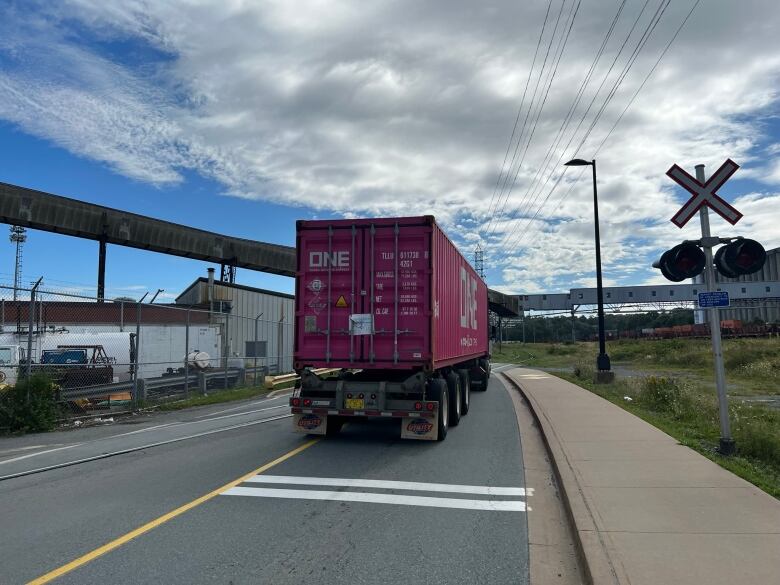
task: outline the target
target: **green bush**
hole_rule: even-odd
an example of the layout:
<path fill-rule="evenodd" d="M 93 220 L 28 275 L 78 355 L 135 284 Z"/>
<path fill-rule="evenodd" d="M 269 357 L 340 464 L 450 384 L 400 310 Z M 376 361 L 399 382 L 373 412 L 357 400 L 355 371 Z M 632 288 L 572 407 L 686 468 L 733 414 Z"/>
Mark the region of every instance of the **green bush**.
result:
<path fill-rule="evenodd" d="M 35 375 L 28 379 L 19 381 L 15 386 L 11 387 L 0 393 L 0 428 L 12 432 L 37 432 L 48 431 L 54 428 L 58 413 L 58 409 L 55 399 L 55 387 L 47 377 L 40 375 Z"/>
<path fill-rule="evenodd" d="M 643 406 L 655 412 L 668 414 L 678 419 L 690 418 L 697 409 L 693 395 L 684 382 L 675 378 L 659 376 L 648 376 L 640 381 L 637 393 L 637 400 Z"/>

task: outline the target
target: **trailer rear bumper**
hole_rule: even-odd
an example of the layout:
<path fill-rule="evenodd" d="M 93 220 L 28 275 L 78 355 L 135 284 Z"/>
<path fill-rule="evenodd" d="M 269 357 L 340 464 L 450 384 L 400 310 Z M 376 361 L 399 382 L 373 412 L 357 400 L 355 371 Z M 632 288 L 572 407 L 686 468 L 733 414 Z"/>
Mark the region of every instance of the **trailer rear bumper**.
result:
<path fill-rule="evenodd" d="M 438 437 L 438 428 L 436 422 L 438 418 L 439 405 L 438 401 L 432 410 L 427 410 L 423 412 L 394 410 L 390 411 L 337 409 L 292 407 L 291 411 L 293 415 L 293 427 L 296 432 L 313 435 L 327 435 L 329 417 L 349 418 L 378 419 L 401 419 L 401 437 L 410 439 L 435 441 Z"/>

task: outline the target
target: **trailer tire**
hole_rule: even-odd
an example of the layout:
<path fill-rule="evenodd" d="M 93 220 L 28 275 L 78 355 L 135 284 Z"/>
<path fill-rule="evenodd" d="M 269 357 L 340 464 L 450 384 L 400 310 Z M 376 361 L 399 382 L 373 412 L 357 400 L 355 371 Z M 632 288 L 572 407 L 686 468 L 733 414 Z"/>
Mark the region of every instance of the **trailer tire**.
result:
<path fill-rule="evenodd" d="M 460 378 L 461 396 L 462 403 L 461 410 L 462 416 L 468 414 L 470 406 L 470 399 L 471 385 L 469 371 L 465 369 L 460 369 L 456 371 Z"/>
<path fill-rule="evenodd" d="M 442 379 L 437 378 L 429 380 L 428 395 L 428 399 L 432 401 L 439 401 L 439 409 L 437 419 L 438 434 L 437 441 L 444 441 L 447 435 L 449 424 L 448 394 L 446 382 Z"/>
<path fill-rule="evenodd" d="M 449 404 L 451 406 L 449 414 L 449 423 L 451 427 L 457 426 L 460 422 L 462 414 L 462 378 L 454 370 L 450 370 L 445 377 L 447 383 Z"/>

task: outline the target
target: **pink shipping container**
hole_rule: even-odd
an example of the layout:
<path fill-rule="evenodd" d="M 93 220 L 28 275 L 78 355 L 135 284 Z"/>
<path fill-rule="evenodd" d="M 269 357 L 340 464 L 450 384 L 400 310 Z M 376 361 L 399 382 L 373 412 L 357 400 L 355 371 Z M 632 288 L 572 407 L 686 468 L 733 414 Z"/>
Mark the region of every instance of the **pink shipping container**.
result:
<path fill-rule="evenodd" d="M 436 223 L 432 216 L 397 218 L 297 221 L 297 260 L 294 362 L 302 382 L 290 401 L 297 431 L 323 435 L 340 426 L 346 416 L 403 418 L 402 437 L 443 440 L 449 424 L 453 426 L 468 412 L 470 388 L 486 390 L 491 367 L 489 361 L 487 286 Z M 322 378 L 311 371 L 316 368 L 338 369 L 337 378 Z"/>
<path fill-rule="evenodd" d="M 362 220 L 299 221 L 297 234 L 296 327 L 295 357 L 296 367 L 324 367 L 378 369 L 436 369 L 488 354 L 488 329 L 487 286 L 438 226 L 432 216 Z M 362 324 L 364 329 L 356 333 L 355 327 Z"/>

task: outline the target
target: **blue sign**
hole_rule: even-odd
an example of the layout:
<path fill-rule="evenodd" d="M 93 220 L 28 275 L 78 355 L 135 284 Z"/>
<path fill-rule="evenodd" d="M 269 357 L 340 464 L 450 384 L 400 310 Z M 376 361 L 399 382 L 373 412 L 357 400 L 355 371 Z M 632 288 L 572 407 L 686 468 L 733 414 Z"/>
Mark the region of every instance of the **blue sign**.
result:
<path fill-rule="evenodd" d="M 700 308 L 719 307 L 727 307 L 730 305 L 729 296 L 727 291 L 714 291 L 710 292 L 702 292 L 698 293 L 698 304 Z"/>

